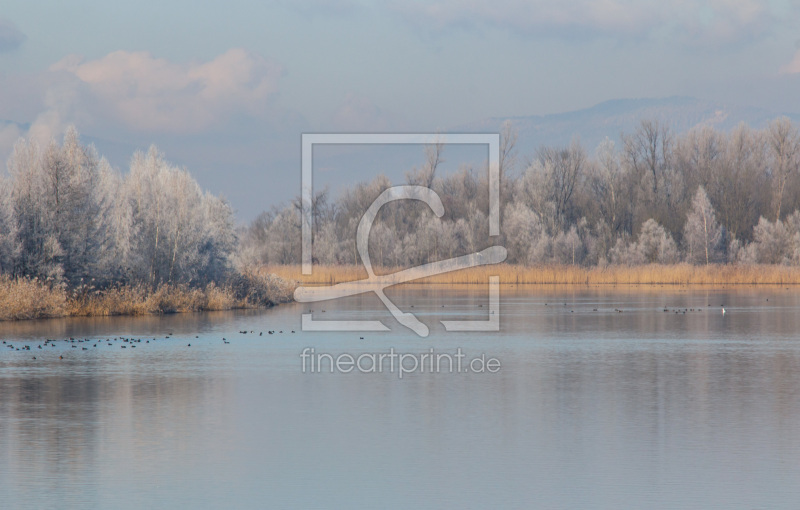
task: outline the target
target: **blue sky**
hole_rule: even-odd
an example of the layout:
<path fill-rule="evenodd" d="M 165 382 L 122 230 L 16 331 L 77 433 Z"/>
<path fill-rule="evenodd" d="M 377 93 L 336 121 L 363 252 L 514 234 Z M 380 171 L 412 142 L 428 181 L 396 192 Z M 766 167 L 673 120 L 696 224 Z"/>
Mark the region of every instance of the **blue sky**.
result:
<path fill-rule="evenodd" d="M 188 166 L 206 188 L 226 194 L 247 219 L 269 204 L 297 194 L 301 131 L 435 131 L 484 118 L 552 113 L 583 108 L 613 98 L 683 95 L 791 112 L 800 112 L 800 7 L 787 1 L 717 0 L 663 2 L 646 0 L 517 0 L 349 1 L 315 0 L 308 2 L 231 0 L 224 2 L 168 1 L 108 2 L 92 1 L 10 1 L 0 6 L 0 119 L 18 123 L 0 127 L 0 156 L 6 158 L 16 137 L 58 138 L 67 124 L 75 124 L 85 137 L 98 139 L 115 164 L 123 169 L 130 150 L 156 143 L 171 161 Z"/>

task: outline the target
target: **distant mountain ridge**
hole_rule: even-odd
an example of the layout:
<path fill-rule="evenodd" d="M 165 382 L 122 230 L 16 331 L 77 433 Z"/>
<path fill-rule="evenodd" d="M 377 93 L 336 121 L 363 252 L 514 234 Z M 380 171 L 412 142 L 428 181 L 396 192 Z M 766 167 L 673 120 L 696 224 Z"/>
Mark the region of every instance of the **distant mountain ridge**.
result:
<path fill-rule="evenodd" d="M 532 154 L 540 145 L 566 145 L 576 136 L 588 150 L 593 151 L 599 143 L 607 137 L 619 144 L 621 133 L 632 133 L 642 119 L 658 120 L 665 123 L 676 133 L 683 133 L 697 126 L 708 125 L 723 131 L 730 131 L 742 122 L 754 128 L 762 128 L 775 118 L 785 115 L 795 122 L 800 123 L 800 114 L 776 112 L 761 108 L 736 105 L 681 96 L 662 98 L 616 99 L 602 102 L 589 108 L 557 114 L 508 117 L 493 117 L 458 126 L 457 130 L 472 132 L 496 132 L 507 118 L 513 121 L 519 133 L 518 147 L 520 154 Z"/>
<path fill-rule="evenodd" d="M 579 138 L 584 147 L 591 152 L 607 137 L 619 145 L 622 133 L 632 133 L 643 119 L 658 120 L 667 124 L 674 133 L 684 133 L 697 126 L 708 125 L 723 131 L 730 131 L 742 122 L 758 129 L 765 127 L 770 121 L 781 116 L 786 116 L 800 125 L 800 113 L 774 112 L 764 108 L 744 106 L 682 96 L 672 96 L 661 98 L 630 98 L 607 100 L 588 108 L 553 114 L 506 117 L 491 117 L 451 127 L 449 132 L 499 132 L 503 122 L 509 118 L 518 129 L 518 149 L 520 154 L 527 155 L 532 154 L 542 145 L 567 145 L 575 137 Z M 125 166 L 135 150 L 143 148 L 142 144 L 114 140 L 84 134 L 82 138 L 88 143 L 93 143 L 114 165 Z M 0 119 L 0 129 L 15 124 L 22 133 L 26 133 L 31 124 Z"/>

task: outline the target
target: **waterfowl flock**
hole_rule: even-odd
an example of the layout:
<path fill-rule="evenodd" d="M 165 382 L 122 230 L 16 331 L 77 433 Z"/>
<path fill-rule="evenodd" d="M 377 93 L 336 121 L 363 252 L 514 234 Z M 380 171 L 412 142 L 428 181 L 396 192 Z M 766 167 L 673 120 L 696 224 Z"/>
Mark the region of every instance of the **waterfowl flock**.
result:
<path fill-rule="evenodd" d="M 52 350 L 60 345 L 65 347 L 83 352 L 102 348 L 104 343 L 108 348 L 118 346 L 122 349 L 134 349 L 143 344 L 148 344 L 173 339 L 174 332 L 169 332 L 162 339 L 157 337 L 145 338 L 136 338 L 123 336 L 102 338 L 76 338 L 72 337 L 61 339 L 46 339 L 40 343 L 29 343 L 21 341 L 15 341 L 2 340 L 2 346 L 7 351 L 30 351 L 34 348 L 43 351 Z M 660 310 L 664 313 L 682 314 L 702 312 L 712 307 L 712 303 L 708 303 L 705 308 L 699 307 L 689 307 L 683 308 L 665 306 Z M 241 335 L 256 334 L 263 337 L 263 331 L 247 330 L 237 330 Z M 284 330 L 267 330 L 267 335 L 283 334 Z M 724 304 L 719 304 L 722 316 L 725 316 L 728 312 Z M 223 345 L 228 345 L 232 342 L 226 337 L 221 337 Z M 620 308 L 613 308 L 613 312 L 621 314 L 624 310 Z M 602 312 L 602 309 L 593 308 L 591 312 Z M 32 360 L 41 359 L 41 355 L 37 356 L 32 356 Z M 59 354 L 59 359 L 65 359 L 64 354 Z M 562 306 L 567 307 L 569 303 L 563 302 Z M 187 343 L 186 347 L 192 347 L 192 343 Z M 574 313 L 575 309 L 570 309 L 570 313 Z M 195 335 L 195 339 L 200 339 L 199 335 Z M 477 307 L 483 307 L 483 304 L 478 304 Z M 547 302 L 543 306 L 550 306 Z M 290 330 L 293 335 L 295 330 Z M 362 341 L 365 337 L 359 337 Z M 766 298 L 767 303 L 770 298 Z"/>
<path fill-rule="evenodd" d="M 2 347 L 7 351 L 30 351 L 34 349 L 46 351 L 60 347 L 82 351 L 88 351 L 106 347 L 118 347 L 122 349 L 134 349 L 140 345 L 167 341 L 173 339 L 174 332 L 170 332 L 162 338 L 158 337 L 140 338 L 120 336 L 116 337 L 94 338 L 79 338 L 71 337 L 60 339 L 46 339 L 39 343 L 34 342 L 2 340 Z M 255 330 L 240 330 L 239 334 L 255 334 Z M 223 344 L 228 345 L 232 343 L 227 337 L 222 337 Z M 66 359 L 63 351 L 59 351 L 58 359 Z M 32 357 L 33 360 L 42 359 L 42 355 Z M 268 330 L 268 334 L 276 334 L 275 330 Z M 263 336 L 263 331 L 259 331 L 257 336 Z M 192 347 L 192 343 L 187 343 L 185 347 Z M 195 335 L 195 339 L 200 339 L 199 335 Z M 290 333 L 296 333 L 293 329 Z M 278 334 L 283 333 L 281 329 Z"/>

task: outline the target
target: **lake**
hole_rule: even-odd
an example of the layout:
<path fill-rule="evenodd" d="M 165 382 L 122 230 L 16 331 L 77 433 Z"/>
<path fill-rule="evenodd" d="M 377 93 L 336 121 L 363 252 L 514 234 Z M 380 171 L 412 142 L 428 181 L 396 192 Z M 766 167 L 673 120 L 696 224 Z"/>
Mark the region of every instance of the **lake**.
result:
<path fill-rule="evenodd" d="M 484 287 L 407 286 L 386 292 L 402 310 L 413 312 L 432 329 L 423 339 L 393 320 L 377 297 L 362 295 L 312 305 L 315 319 L 382 319 L 392 332 L 300 332 L 300 314 L 310 306 L 290 303 L 269 310 L 181 314 L 162 317 L 63 319 L 0 324 L 0 430 L 0 507 L 6 509 L 307 508 L 778 509 L 800 509 L 800 293 L 781 287 L 712 289 L 677 287 L 562 287 L 502 286 L 499 333 L 446 333 L 438 320 L 487 318 L 488 294 Z M 335 370 L 302 371 L 301 353 L 308 348 L 333 357 L 388 352 L 494 358 L 501 364 L 497 371 L 397 371 Z"/>

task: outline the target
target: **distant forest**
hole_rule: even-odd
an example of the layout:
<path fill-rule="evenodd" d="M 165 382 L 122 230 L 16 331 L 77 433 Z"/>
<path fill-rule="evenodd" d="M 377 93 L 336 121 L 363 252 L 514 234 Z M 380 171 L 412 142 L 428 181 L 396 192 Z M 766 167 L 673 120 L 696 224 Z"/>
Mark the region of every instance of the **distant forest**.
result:
<path fill-rule="evenodd" d="M 488 237 L 488 182 L 486 169 L 465 168 L 444 176 L 438 172 L 447 152 L 443 144 L 425 145 L 423 164 L 408 171 L 405 183 L 432 187 L 442 199 L 446 215 L 437 219 L 427 205 L 416 201 L 393 202 L 383 207 L 372 229 L 369 246 L 373 264 L 385 267 L 409 266 L 478 251 L 495 243 L 508 247 L 508 262 L 527 265 L 564 264 L 586 266 L 692 263 L 697 265 L 734 263 L 800 265 L 800 133 L 787 118 L 779 118 L 760 131 L 741 125 L 729 133 L 702 126 L 678 135 L 659 122 L 644 121 L 617 146 L 608 139 L 590 152 L 577 141 L 562 147 L 543 147 L 527 158 L 517 154 L 515 127 L 506 122 L 501 133 L 501 238 Z M 26 277 L 69 287 L 132 284 L 156 288 L 162 285 L 206 286 L 213 282 L 229 282 L 247 268 L 300 262 L 300 199 L 263 213 L 248 226 L 237 227 L 230 203 L 202 190 L 187 170 L 170 165 L 156 148 L 133 155 L 128 172 L 116 172 L 92 147 L 81 144 L 76 131 L 69 128 L 61 144 L 55 142 L 42 146 L 20 139 L 7 163 L 8 174 L 0 177 L 0 277 Z M 366 208 L 392 183 L 383 175 L 358 184 L 334 198 L 325 189 L 314 196 L 313 221 L 314 261 L 323 264 L 360 264 L 355 241 L 356 228 Z"/>
<path fill-rule="evenodd" d="M 445 216 L 437 219 L 426 204 L 414 201 L 395 202 L 384 206 L 370 233 L 370 256 L 374 264 L 389 267 L 407 266 L 470 253 L 498 243 L 508 247 L 508 262 L 528 265 L 567 264 L 587 266 L 689 263 L 694 264 L 800 264 L 800 133 L 788 118 L 777 118 L 761 131 L 742 124 L 728 134 L 703 125 L 683 134 L 672 133 L 665 123 L 643 120 L 634 132 L 622 134 L 620 146 L 608 139 L 590 152 L 576 140 L 566 147 L 542 146 L 534 155 L 520 156 L 516 150 L 517 133 L 509 121 L 502 126 L 500 154 L 501 186 L 501 239 L 488 237 L 488 181 L 485 169 L 463 168 L 450 176 L 437 173 L 447 148 L 437 143 L 425 147 L 425 164 L 406 173 L 406 183 L 429 186 L 439 194 L 445 207 Z M 364 211 L 381 192 L 393 184 L 383 175 L 356 185 L 335 199 L 326 189 L 315 194 L 313 213 L 314 262 L 325 264 L 359 264 L 355 240 L 356 227 Z M 251 264 L 296 264 L 300 262 L 301 201 L 297 200 L 259 215 L 240 235 L 239 258 Z"/>

